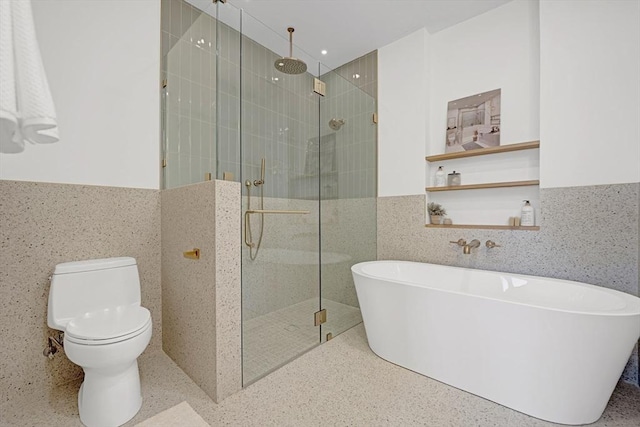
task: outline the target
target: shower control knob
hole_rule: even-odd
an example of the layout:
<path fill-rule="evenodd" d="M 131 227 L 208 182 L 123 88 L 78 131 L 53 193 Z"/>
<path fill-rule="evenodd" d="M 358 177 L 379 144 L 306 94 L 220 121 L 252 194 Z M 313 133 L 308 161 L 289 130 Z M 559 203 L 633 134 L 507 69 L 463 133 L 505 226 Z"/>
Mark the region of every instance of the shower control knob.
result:
<path fill-rule="evenodd" d="M 486 245 L 487 248 L 501 247 L 502 246 L 497 244 L 491 240 L 487 240 L 485 245 Z"/>
<path fill-rule="evenodd" d="M 466 245 L 466 240 L 461 238 L 457 241 L 450 241 L 450 243 L 456 244 L 461 247 Z"/>

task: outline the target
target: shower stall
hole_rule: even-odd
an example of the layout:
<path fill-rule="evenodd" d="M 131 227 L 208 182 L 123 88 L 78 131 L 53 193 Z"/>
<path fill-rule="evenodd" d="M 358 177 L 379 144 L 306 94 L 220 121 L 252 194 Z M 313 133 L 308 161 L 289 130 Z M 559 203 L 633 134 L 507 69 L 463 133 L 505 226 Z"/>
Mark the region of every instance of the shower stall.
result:
<path fill-rule="evenodd" d="M 162 114 L 163 188 L 170 189 L 213 179 L 239 181 L 242 189 L 242 214 L 238 221 L 238 244 L 242 244 L 242 383 L 247 385 L 362 321 L 350 270 L 352 264 L 376 258 L 376 126 L 373 119 L 376 107 L 375 52 L 333 71 L 292 43 L 293 28 L 272 29 L 232 4 L 176 0 L 163 1 L 163 46 L 162 65 L 163 93 Z M 295 34 L 303 33 L 305 28 L 295 28 Z"/>

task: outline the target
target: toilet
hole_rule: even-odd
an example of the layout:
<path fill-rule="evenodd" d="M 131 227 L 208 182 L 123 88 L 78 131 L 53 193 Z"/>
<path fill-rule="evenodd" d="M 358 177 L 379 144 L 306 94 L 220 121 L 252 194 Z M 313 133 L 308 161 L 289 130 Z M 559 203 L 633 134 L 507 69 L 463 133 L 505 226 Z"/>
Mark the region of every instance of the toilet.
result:
<path fill-rule="evenodd" d="M 48 327 L 64 332 L 64 350 L 69 360 L 83 368 L 85 375 L 78 396 L 80 421 L 88 427 L 113 427 L 122 425 L 135 416 L 141 407 L 142 401 L 137 360 L 149 343 L 152 335 L 152 324 L 149 310 L 141 306 L 140 282 L 136 260 L 130 257 L 121 257 L 61 263 L 57 265 L 51 279 L 48 307 Z"/>

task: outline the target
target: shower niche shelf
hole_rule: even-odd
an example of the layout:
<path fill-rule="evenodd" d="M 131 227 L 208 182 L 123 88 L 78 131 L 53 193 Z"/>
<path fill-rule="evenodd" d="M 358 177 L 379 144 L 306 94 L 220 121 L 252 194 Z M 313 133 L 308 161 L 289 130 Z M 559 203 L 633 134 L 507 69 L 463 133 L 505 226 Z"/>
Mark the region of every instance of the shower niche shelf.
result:
<path fill-rule="evenodd" d="M 494 154 L 533 149 L 539 148 L 540 141 L 531 141 L 529 142 L 518 143 L 501 146 L 458 152 L 448 153 L 436 155 L 428 156 L 425 158 L 427 162 L 432 162 L 449 160 Z"/>
<path fill-rule="evenodd" d="M 467 185 L 447 186 L 443 187 L 426 187 L 426 191 L 431 192 L 445 191 L 468 190 L 481 189 L 498 188 L 513 187 L 528 186 L 532 186 L 539 185 L 539 180 L 529 180 L 527 181 L 497 182 L 495 183 L 473 184 Z"/>
<path fill-rule="evenodd" d="M 505 189 L 517 187 L 534 187 L 539 186 L 539 180 L 525 179 L 527 180 L 491 182 L 439 187 L 425 187 L 426 193 L 447 194 L 457 194 L 454 199 L 447 199 L 455 202 L 468 200 L 471 196 L 465 191 L 457 195 L 459 191 L 465 190 Z M 474 150 L 426 156 L 425 160 L 430 163 L 496 154 L 527 150 L 539 149 L 540 141 L 525 142 Z M 540 230 L 540 226 L 517 226 L 494 224 L 425 224 L 426 228 L 455 229 L 482 229 L 503 230 L 536 231 Z M 491 192 L 481 197 L 488 202 L 495 201 L 490 197 L 505 197 L 501 190 L 497 190 L 501 193 Z M 483 161 L 478 159 L 479 164 L 472 160 L 474 168 Z M 535 198 L 531 192 L 536 190 L 528 190 L 534 201 Z M 495 162 L 499 160 L 489 162 L 495 166 Z"/>
<path fill-rule="evenodd" d="M 481 229 L 504 230 L 512 230 L 533 231 L 537 231 L 541 228 L 538 226 L 520 226 L 498 225 L 489 225 L 455 224 L 426 224 L 425 227 L 428 228 L 469 229 Z"/>

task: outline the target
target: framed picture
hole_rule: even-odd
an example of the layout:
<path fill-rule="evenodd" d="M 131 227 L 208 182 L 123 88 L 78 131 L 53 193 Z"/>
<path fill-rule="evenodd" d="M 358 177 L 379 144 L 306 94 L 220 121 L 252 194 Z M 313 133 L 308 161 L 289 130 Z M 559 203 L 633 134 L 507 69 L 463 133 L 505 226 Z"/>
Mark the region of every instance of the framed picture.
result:
<path fill-rule="evenodd" d="M 447 124 L 445 146 L 445 153 L 456 152 L 500 146 L 500 105 L 501 89 L 496 89 L 448 102 L 447 117 Z"/>

